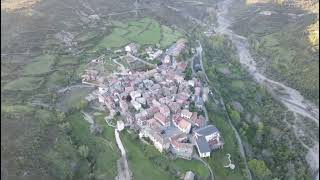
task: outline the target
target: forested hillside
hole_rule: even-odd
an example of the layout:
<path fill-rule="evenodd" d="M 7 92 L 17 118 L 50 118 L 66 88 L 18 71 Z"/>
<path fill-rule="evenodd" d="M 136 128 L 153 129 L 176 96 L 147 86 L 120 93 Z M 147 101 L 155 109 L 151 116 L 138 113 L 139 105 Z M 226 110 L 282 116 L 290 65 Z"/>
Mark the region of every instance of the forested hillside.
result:
<path fill-rule="evenodd" d="M 301 92 L 301 94 L 318 105 L 319 103 L 319 62 L 318 58 L 319 54 L 319 0 L 310 0 L 306 1 L 298 0 L 245 0 L 247 1 L 238 2 L 232 12 L 236 22 L 233 24 L 233 28 L 237 33 L 248 37 L 252 53 L 255 57 L 261 70 L 264 70 L 267 75 L 271 76 L 274 80 L 282 81 Z"/>

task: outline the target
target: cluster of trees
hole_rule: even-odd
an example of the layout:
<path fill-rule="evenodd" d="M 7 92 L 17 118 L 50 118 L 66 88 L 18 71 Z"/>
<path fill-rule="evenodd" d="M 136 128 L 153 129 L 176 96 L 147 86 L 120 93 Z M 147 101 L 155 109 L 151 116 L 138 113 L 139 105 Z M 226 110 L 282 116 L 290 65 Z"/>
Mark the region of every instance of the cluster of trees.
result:
<path fill-rule="evenodd" d="M 263 160 L 262 160 L 253 159 L 248 162 L 248 165 L 250 169 L 254 174 L 256 176 L 260 179 L 263 179 L 270 178 L 271 172 L 268 168 Z"/>
<path fill-rule="evenodd" d="M 205 57 L 205 66 L 208 77 L 212 83 L 221 93 L 227 105 L 227 111 L 234 125 L 240 134 L 243 141 L 248 145 L 246 150 L 248 159 L 251 159 L 249 165 L 251 171 L 257 179 L 270 179 L 272 178 L 287 179 L 294 177 L 297 179 L 306 179 L 309 175 L 306 162 L 304 156 L 306 152 L 298 142 L 292 131 L 283 120 L 284 114 L 287 110 L 278 102 L 262 87 L 255 83 L 241 67 L 238 61 L 234 60 L 234 49 L 230 44 L 223 41 L 230 41 L 221 37 L 215 37 L 204 41 Z M 231 71 L 237 73 L 237 76 L 226 76 L 218 72 L 212 64 L 226 64 Z M 237 101 L 242 103 L 243 109 L 242 113 L 234 109 L 227 102 Z M 245 85 L 240 89 L 234 90 L 231 82 L 240 79 Z M 287 116 L 288 121 L 295 116 Z"/>

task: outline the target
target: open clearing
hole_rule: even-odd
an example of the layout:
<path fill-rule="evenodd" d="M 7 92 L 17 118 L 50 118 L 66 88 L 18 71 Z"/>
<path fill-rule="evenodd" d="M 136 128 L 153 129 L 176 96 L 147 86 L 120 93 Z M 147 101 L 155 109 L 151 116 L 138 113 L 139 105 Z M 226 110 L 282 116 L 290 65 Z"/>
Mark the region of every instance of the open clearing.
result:
<path fill-rule="evenodd" d="M 84 100 L 85 96 L 89 94 L 89 92 L 93 89 L 89 88 L 80 88 L 78 89 L 73 89 L 69 92 L 67 92 L 61 97 L 61 101 L 58 105 L 59 109 L 63 111 L 67 111 L 74 108 L 77 108 L 80 102 Z"/>

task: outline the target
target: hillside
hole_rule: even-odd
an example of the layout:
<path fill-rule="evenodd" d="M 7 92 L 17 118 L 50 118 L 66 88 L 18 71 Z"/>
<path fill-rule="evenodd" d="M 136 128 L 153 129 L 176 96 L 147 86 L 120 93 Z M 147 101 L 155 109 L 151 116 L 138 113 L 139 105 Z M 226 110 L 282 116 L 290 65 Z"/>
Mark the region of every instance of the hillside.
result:
<path fill-rule="evenodd" d="M 319 62 L 318 58 L 319 54 L 319 2 L 314 0 L 302 1 L 297 0 L 293 1 L 251 0 L 238 2 L 232 12 L 235 20 L 233 28 L 236 32 L 249 38 L 252 53 L 255 57 L 261 70 L 276 80 L 285 82 L 288 85 L 298 90 L 307 98 L 318 105 L 319 103 Z"/>
<path fill-rule="evenodd" d="M 120 155 L 116 147 L 112 128 L 108 127 L 104 119 L 108 114 L 94 103 L 86 104 L 85 98 L 91 90 L 85 86 L 81 86 L 81 76 L 87 63 L 96 58 L 105 55 L 104 73 L 108 74 L 117 71 L 118 65 L 110 59 L 116 54 L 112 53 L 130 42 L 135 42 L 145 46 L 159 44 L 164 49 L 183 36 L 185 31 L 191 29 L 196 25 L 189 20 L 187 15 L 191 14 L 195 17 L 207 16 L 202 6 L 196 6 L 191 3 L 177 3 L 170 1 L 147 0 L 143 1 L 114 0 L 1 0 L 1 179 L 114 179 L 117 174 L 117 161 Z M 182 174 L 191 168 L 204 179 L 209 175 L 207 169 L 198 161 L 172 160 L 157 152 L 153 146 L 143 144 L 136 141 L 136 137 L 126 135 L 123 139 L 128 149 L 129 164 L 134 164 L 133 175 L 136 179 L 143 177 L 147 179 L 177 179 L 177 174 Z M 85 120 L 81 111 L 89 112 L 96 122 L 96 126 L 92 126 Z M 170 5 L 183 9 L 180 14 L 166 6 Z M 75 87 L 68 91 L 63 91 L 69 87 Z M 227 176 L 225 172 L 221 170 L 220 174 Z M 217 161 L 212 161 L 213 165 L 217 165 Z M 221 161 L 226 161 L 222 156 Z M 95 134 L 96 129 L 100 130 Z"/>

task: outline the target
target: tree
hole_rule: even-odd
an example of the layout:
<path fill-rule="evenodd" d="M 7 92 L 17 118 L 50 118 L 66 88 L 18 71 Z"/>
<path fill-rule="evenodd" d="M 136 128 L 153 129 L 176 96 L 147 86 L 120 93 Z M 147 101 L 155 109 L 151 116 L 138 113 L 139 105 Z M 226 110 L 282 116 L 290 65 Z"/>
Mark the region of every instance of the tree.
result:
<path fill-rule="evenodd" d="M 65 118 L 66 117 L 64 112 L 58 111 L 57 114 L 57 118 L 59 122 L 64 122 Z"/>
<path fill-rule="evenodd" d="M 130 95 L 127 95 L 126 100 L 128 102 L 130 102 L 132 99 Z"/>
<path fill-rule="evenodd" d="M 186 69 L 185 74 L 185 78 L 186 80 L 190 80 L 192 77 L 192 69 L 190 67 Z"/>
<path fill-rule="evenodd" d="M 50 94 L 51 96 L 52 102 L 55 104 L 56 103 L 58 99 L 58 95 L 56 93 L 52 93 Z"/>
<path fill-rule="evenodd" d="M 265 178 L 270 176 L 271 175 L 271 171 L 268 168 L 263 160 L 262 160 L 253 159 L 248 162 L 248 165 L 250 169 L 258 179 L 265 179 Z"/>
<path fill-rule="evenodd" d="M 196 112 L 197 110 L 197 109 L 194 102 L 192 102 L 191 104 L 190 102 L 189 110 L 192 112 Z"/>
<path fill-rule="evenodd" d="M 81 99 L 79 103 L 77 104 L 76 108 L 79 110 L 81 110 L 87 107 L 88 103 L 88 101 Z"/>
<path fill-rule="evenodd" d="M 240 121 L 240 115 L 238 111 L 231 109 L 230 108 L 230 113 L 229 114 L 231 119 L 237 123 L 241 122 Z"/>
<path fill-rule="evenodd" d="M 66 134 L 70 134 L 72 130 L 71 126 L 69 122 L 63 122 L 60 126 L 59 124 L 60 129 L 61 127 L 62 129 Z"/>
<path fill-rule="evenodd" d="M 87 158 L 89 153 L 89 149 L 88 146 L 84 145 L 81 145 L 78 149 L 79 154 L 84 158 Z"/>
<path fill-rule="evenodd" d="M 91 124 L 90 128 L 90 132 L 95 135 L 99 135 L 102 134 L 104 129 L 99 125 L 95 123 Z"/>

